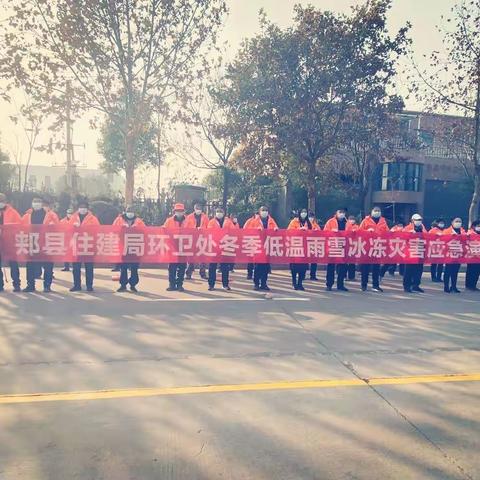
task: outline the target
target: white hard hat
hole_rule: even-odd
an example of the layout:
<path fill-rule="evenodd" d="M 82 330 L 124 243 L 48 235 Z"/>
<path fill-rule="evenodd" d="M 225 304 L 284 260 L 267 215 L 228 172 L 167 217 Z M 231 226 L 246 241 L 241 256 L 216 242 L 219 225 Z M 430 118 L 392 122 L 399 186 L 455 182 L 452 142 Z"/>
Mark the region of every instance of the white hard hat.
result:
<path fill-rule="evenodd" d="M 416 213 L 417 214 L 412 215 L 411 220 L 412 218 L 412 221 L 418 220 L 422 220 L 422 216 L 420 214 Z"/>

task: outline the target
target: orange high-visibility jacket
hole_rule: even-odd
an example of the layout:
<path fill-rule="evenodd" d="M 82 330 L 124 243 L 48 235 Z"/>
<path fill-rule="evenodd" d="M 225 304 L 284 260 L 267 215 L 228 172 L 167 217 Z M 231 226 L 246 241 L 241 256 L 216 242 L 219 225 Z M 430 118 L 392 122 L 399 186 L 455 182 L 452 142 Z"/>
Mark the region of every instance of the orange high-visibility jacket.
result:
<path fill-rule="evenodd" d="M 213 218 L 209 221 L 207 229 L 232 229 L 234 228 L 233 223 L 228 217 L 224 217 L 223 227 L 221 227 L 217 219 Z"/>
<path fill-rule="evenodd" d="M 256 213 L 255 215 L 246 220 L 246 221 L 243 227 L 244 229 L 248 229 L 253 228 L 252 226 L 254 221 L 258 216 Z"/>
<path fill-rule="evenodd" d="M 361 223 L 358 230 L 371 231 L 377 233 L 383 233 L 389 231 L 388 225 L 384 217 L 380 217 L 378 223 L 370 216 L 366 216 Z"/>
<path fill-rule="evenodd" d="M 429 234 L 430 233 L 438 235 L 443 235 L 444 231 L 438 227 L 433 227 L 429 230 Z"/>
<path fill-rule="evenodd" d="M 395 232 L 399 232 L 403 231 L 404 227 L 396 225 L 394 226 L 390 229 L 390 232 L 395 233 Z"/>
<path fill-rule="evenodd" d="M 302 227 L 298 217 L 294 217 L 290 222 L 287 228 L 287 229 L 291 230 L 292 229 L 296 229 L 309 230 L 307 221 Z M 312 222 L 312 226 L 311 230 L 313 230 L 313 224 Z"/>
<path fill-rule="evenodd" d="M 467 233 L 468 235 L 479 236 L 480 238 L 480 233 L 478 233 L 472 228 L 470 228 Z"/>
<path fill-rule="evenodd" d="M 320 231 L 321 229 L 321 228 L 317 221 L 315 219 L 312 223 L 311 221 L 312 225 L 312 230 L 315 230 Z"/>
<path fill-rule="evenodd" d="M 186 224 L 186 217 L 180 222 L 176 219 L 175 215 L 172 216 L 167 218 L 163 226 L 165 228 L 170 228 L 174 229 L 185 228 Z"/>
<path fill-rule="evenodd" d="M 248 228 L 249 229 L 258 229 L 263 230 L 264 228 L 263 223 L 259 215 L 254 218 L 252 218 L 247 221 L 244 227 L 244 229 Z M 268 216 L 267 229 L 271 229 L 274 230 L 278 229 L 278 226 L 274 219 L 270 216 Z M 247 224 L 248 222 L 248 226 L 247 228 Z"/>
<path fill-rule="evenodd" d="M 444 229 L 443 232 L 444 235 L 457 235 L 457 233 L 453 228 L 453 226 L 451 226 L 449 227 Z M 460 230 L 460 234 L 466 234 L 466 232 L 462 227 Z"/>
<path fill-rule="evenodd" d="M 138 227 L 145 226 L 145 224 L 143 220 L 139 217 L 135 217 L 135 219 L 131 226 L 127 220 L 122 216 L 124 215 L 119 215 L 114 221 L 112 225 L 114 226 L 131 227 Z"/>
<path fill-rule="evenodd" d="M 11 206 L 12 205 L 7 204 L 3 210 L 4 211 L 0 211 L 0 216 L 3 216 L 3 224 L 17 224 L 21 223 L 22 219 L 21 215 L 20 215 L 16 209 Z"/>
<path fill-rule="evenodd" d="M 336 216 L 334 216 L 327 221 L 324 227 L 324 231 L 328 231 L 337 232 L 339 231 L 338 222 Z M 353 225 L 346 220 L 345 231 L 353 231 Z"/>
<path fill-rule="evenodd" d="M 54 225 L 59 223 L 59 219 L 57 214 L 53 211 L 51 210 L 47 210 L 43 222 L 44 225 Z M 22 218 L 22 224 L 28 225 L 32 223 L 31 222 L 32 209 L 28 209 Z"/>
<path fill-rule="evenodd" d="M 69 224 L 70 220 L 68 217 L 65 217 L 60 220 L 60 224 Z"/>
<path fill-rule="evenodd" d="M 75 226 L 97 226 L 101 224 L 95 215 L 89 211 L 87 213 L 83 220 L 83 222 L 80 222 L 80 219 L 78 211 L 74 213 L 70 219 L 69 224 Z"/>
<path fill-rule="evenodd" d="M 419 232 L 415 232 L 415 227 L 413 223 L 409 223 L 403 230 L 403 232 L 414 233 L 421 233 Z M 422 231 L 423 233 L 427 233 L 427 231 L 424 225 L 422 223 Z"/>
<path fill-rule="evenodd" d="M 239 223 L 234 224 L 232 220 L 232 226 L 231 228 L 235 229 L 239 229 L 241 228 L 239 224 Z"/>
<path fill-rule="evenodd" d="M 208 216 L 204 213 L 201 214 L 200 226 L 198 227 L 196 226 L 196 222 L 195 213 L 192 213 L 188 215 L 187 214 L 185 224 L 185 228 L 207 228 L 208 226 L 209 220 Z"/>

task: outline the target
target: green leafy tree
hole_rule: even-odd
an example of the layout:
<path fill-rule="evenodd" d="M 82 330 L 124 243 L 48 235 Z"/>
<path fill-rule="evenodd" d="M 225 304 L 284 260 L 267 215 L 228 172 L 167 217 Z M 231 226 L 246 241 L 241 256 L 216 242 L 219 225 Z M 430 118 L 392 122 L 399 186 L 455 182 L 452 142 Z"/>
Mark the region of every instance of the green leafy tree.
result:
<path fill-rule="evenodd" d="M 396 59 L 406 51 L 408 25 L 391 38 L 387 30 L 386 15 L 391 5 L 391 0 L 372 0 L 352 10 L 351 16 L 335 14 L 318 10 L 311 6 L 306 7 L 296 6 L 293 26 L 283 30 L 263 16 L 261 20 L 262 34 L 245 41 L 236 59 L 227 68 L 228 87 L 223 98 L 236 106 L 236 124 L 248 127 L 243 141 L 260 150 L 271 144 L 294 159 L 297 170 L 302 171 L 304 184 L 308 192 L 309 209 L 315 210 L 316 187 L 320 164 L 338 145 L 344 121 L 349 111 L 360 105 L 364 106 L 386 99 L 396 71 Z M 279 156 L 251 156 L 264 164 L 270 159 L 278 162 Z M 249 162 L 245 162 L 244 169 L 250 168 Z"/>

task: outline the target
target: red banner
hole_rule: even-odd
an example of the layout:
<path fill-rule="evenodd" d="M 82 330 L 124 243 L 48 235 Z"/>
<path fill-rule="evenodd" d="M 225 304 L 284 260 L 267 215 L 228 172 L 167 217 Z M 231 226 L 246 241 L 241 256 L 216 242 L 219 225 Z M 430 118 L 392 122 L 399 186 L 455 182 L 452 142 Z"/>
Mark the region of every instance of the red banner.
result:
<path fill-rule="evenodd" d="M 177 262 L 182 263 L 274 263 L 278 264 L 297 263 L 378 263 L 387 264 L 404 263 L 480 263 L 480 235 L 450 235 L 440 236 L 429 234 L 403 233 L 387 233 L 379 235 L 368 232 L 334 232 L 291 230 L 204 230 L 188 229 L 174 230 L 157 227 L 129 228 L 108 226 L 74 227 L 65 225 L 45 226 L 5 225 L 0 227 L 0 256 L 5 260 L 29 261 L 114 263 L 129 262 L 156 264 Z"/>

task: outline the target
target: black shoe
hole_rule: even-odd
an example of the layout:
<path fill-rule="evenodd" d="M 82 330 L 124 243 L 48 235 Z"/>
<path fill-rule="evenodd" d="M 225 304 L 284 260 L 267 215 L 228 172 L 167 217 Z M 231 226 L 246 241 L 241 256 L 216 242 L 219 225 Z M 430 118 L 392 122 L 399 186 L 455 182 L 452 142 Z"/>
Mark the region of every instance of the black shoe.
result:
<path fill-rule="evenodd" d="M 119 272 L 121 270 L 120 267 L 115 267 L 111 269 L 111 272 Z"/>
<path fill-rule="evenodd" d="M 473 292 L 480 291 L 480 289 L 476 287 L 466 287 L 466 290 Z"/>
<path fill-rule="evenodd" d="M 165 290 L 168 291 L 175 291 L 177 290 L 176 286 L 171 285 Z"/>
<path fill-rule="evenodd" d="M 404 287 L 404 292 L 407 293 L 412 293 L 412 289 L 408 287 Z"/>
<path fill-rule="evenodd" d="M 68 268 L 63 267 L 65 268 L 61 269 L 62 272 L 68 272 L 71 270 Z"/>
<path fill-rule="evenodd" d="M 51 293 L 52 291 L 50 287 L 44 287 L 43 292 L 46 293 Z"/>
<path fill-rule="evenodd" d="M 231 291 L 231 287 L 227 285 L 228 286 L 223 286 L 223 289 L 227 291 Z"/>
<path fill-rule="evenodd" d="M 94 288 L 91 286 L 90 286 L 86 288 L 87 292 L 94 292 Z"/>
<path fill-rule="evenodd" d="M 253 275 L 247 275 L 247 280 L 252 280 L 253 279 Z"/>
<path fill-rule="evenodd" d="M 263 286 L 262 287 L 261 285 L 260 290 L 265 291 L 270 291 L 270 288 L 266 285 Z"/>
<path fill-rule="evenodd" d="M 208 289 L 208 291 L 212 291 L 216 288 L 213 286 L 209 286 Z"/>
<path fill-rule="evenodd" d="M 188 280 L 191 280 L 192 279 L 192 275 L 190 274 L 186 274 L 185 278 Z"/>
<path fill-rule="evenodd" d="M 451 289 L 451 292 L 454 293 L 461 293 L 461 291 L 455 287 Z"/>
<path fill-rule="evenodd" d="M 447 293 L 451 293 L 451 291 L 449 287 L 444 287 L 444 292 Z"/>
<path fill-rule="evenodd" d="M 180 285 L 181 286 L 178 286 L 176 290 L 180 292 L 184 292 L 185 291 L 184 287 Z"/>
<path fill-rule="evenodd" d="M 324 289 L 329 292 L 332 291 L 332 287 L 330 286 L 328 286 Z"/>
<path fill-rule="evenodd" d="M 303 285 L 299 285 L 297 288 L 297 290 L 304 291 L 305 291 L 305 287 L 304 289 Z"/>
<path fill-rule="evenodd" d="M 117 290 L 117 292 L 123 292 L 127 291 L 127 290 L 126 286 L 122 286 L 124 285 L 120 286 Z"/>
<path fill-rule="evenodd" d="M 260 287 L 256 285 L 254 285 L 254 291 L 260 291 Z"/>
<path fill-rule="evenodd" d="M 200 275 L 201 279 L 206 280 L 208 280 L 208 278 L 206 274 L 201 275 L 203 274 Z"/>
<path fill-rule="evenodd" d="M 136 287 L 134 286 L 130 286 L 130 291 L 134 293 L 138 293 L 138 291 Z"/>
<path fill-rule="evenodd" d="M 22 292 L 21 291 L 21 290 L 20 286 L 16 286 L 13 288 L 13 292 L 16 293 Z"/>
<path fill-rule="evenodd" d="M 337 289 L 338 291 L 349 292 L 349 289 L 345 288 L 347 287 L 341 286 L 339 287 L 337 287 Z"/>
<path fill-rule="evenodd" d="M 314 277 L 310 277 L 310 280 L 313 281 L 319 281 L 319 278 L 315 276 Z"/>
<path fill-rule="evenodd" d="M 70 288 L 69 291 L 72 292 L 78 292 L 82 290 L 81 287 L 77 286 L 74 286 Z"/>
<path fill-rule="evenodd" d="M 35 287 L 31 286 L 28 286 L 22 290 L 22 292 L 27 293 L 36 292 Z"/>
<path fill-rule="evenodd" d="M 421 288 L 417 286 L 418 287 L 412 287 L 411 291 L 412 290 L 414 292 L 420 293 L 424 293 L 424 290 Z"/>
<path fill-rule="evenodd" d="M 367 287 L 366 286 L 362 286 L 361 289 L 363 292 L 367 291 Z"/>
<path fill-rule="evenodd" d="M 373 288 L 372 286 L 372 291 L 377 292 L 383 293 L 383 289 L 379 286 L 374 286 Z"/>

